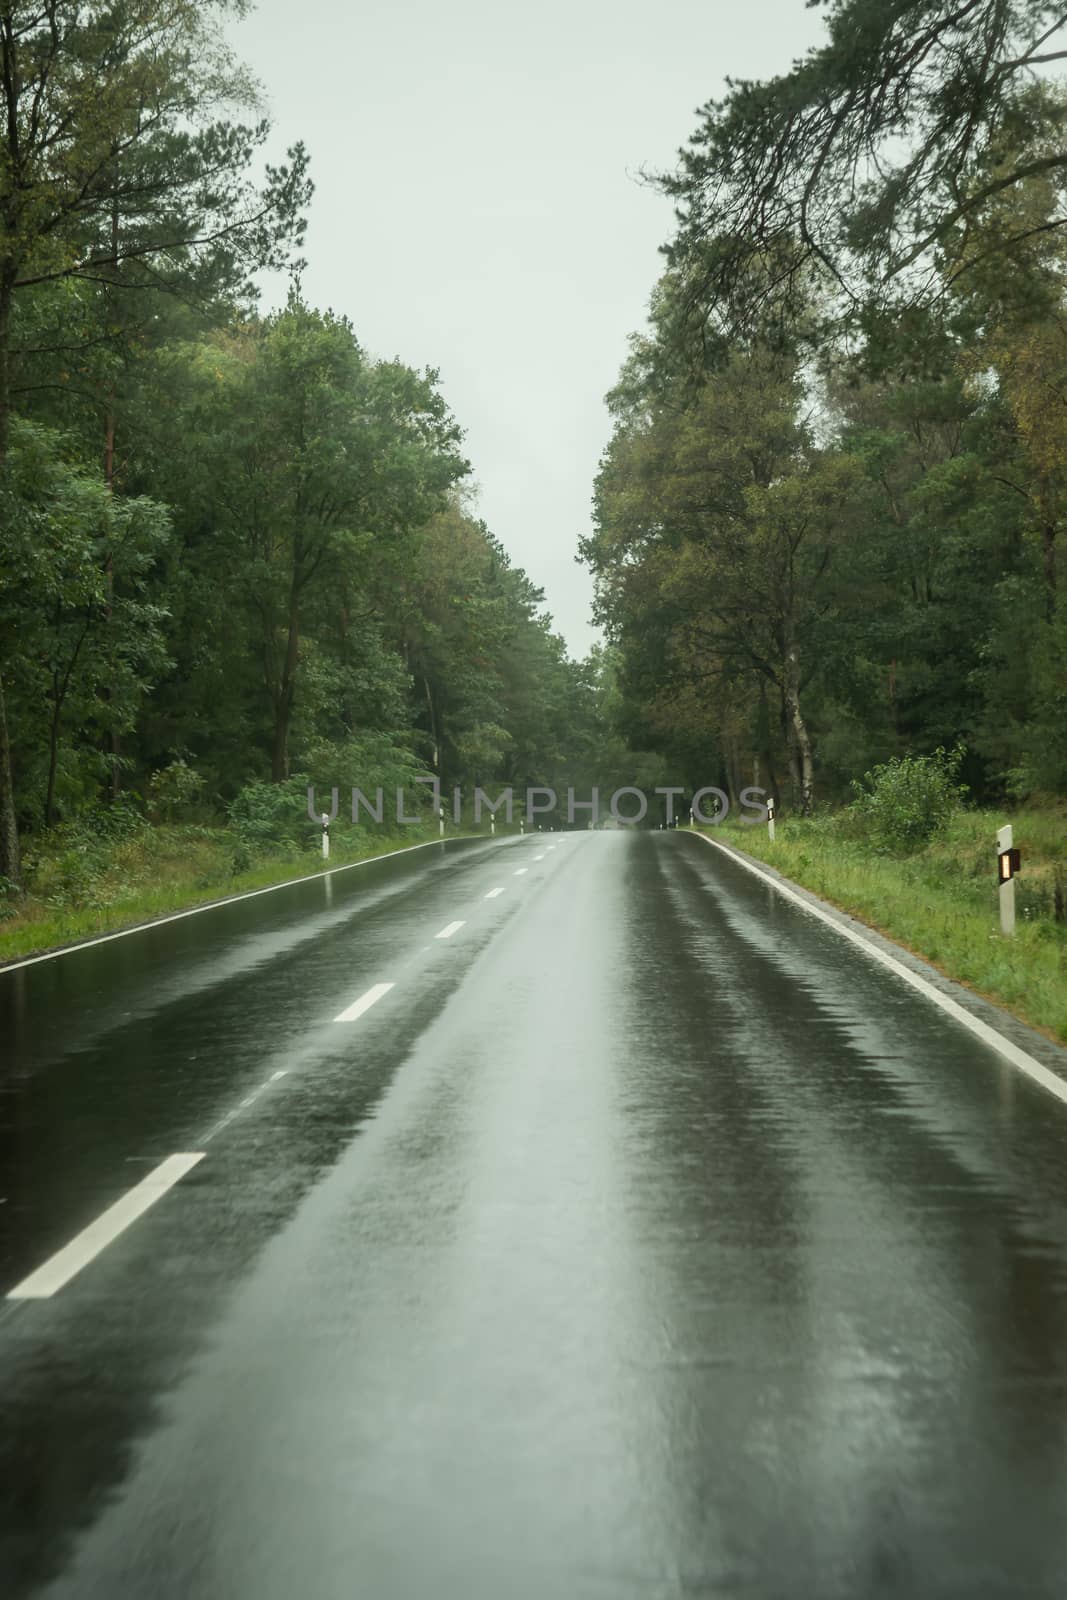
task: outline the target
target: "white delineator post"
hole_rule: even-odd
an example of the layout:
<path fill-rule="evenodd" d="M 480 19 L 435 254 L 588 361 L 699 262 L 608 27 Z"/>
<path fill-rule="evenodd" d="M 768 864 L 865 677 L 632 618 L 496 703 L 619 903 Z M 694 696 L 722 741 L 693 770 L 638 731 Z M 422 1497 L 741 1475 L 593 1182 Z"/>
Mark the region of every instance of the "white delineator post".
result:
<path fill-rule="evenodd" d="M 491 812 L 490 820 L 491 836 L 495 836 L 495 814 Z"/>
<path fill-rule="evenodd" d="M 768 834 L 769 840 L 772 844 L 775 839 L 775 829 L 776 811 L 775 800 L 771 798 L 767 801 L 768 817 Z"/>
<path fill-rule="evenodd" d="M 330 818 L 328 813 L 322 813 L 322 851 L 323 859 L 329 859 L 330 850 L 329 843 L 329 826 Z"/>
<path fill-rule="evenodd" d="M 444 809 L 443 804 L 439 806 L 439 837 L 444 838 L 445 826 Z"/>
<path fill-rule="evenodd" d="M 1001 931 L 1009 936 L 1015 933 L 1015 890 L 1011 853 L 1013 846 L 1013 830 L 1011 824 L 998 829 L 997 838 L 998 870 L 998 888 Z"/>

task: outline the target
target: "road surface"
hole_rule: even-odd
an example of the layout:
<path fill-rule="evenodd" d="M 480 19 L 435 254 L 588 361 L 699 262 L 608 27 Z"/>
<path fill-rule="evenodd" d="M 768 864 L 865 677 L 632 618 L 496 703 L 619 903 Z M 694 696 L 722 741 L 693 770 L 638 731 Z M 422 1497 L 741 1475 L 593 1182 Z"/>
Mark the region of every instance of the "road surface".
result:
<path fill-rule="evenodd" d="M 0 1593 L 20 1595 L 217 1600 L 624 1600 L 628 1597 L 1062 1597 L 1067 1564 L 1067 1107 L 845 939 L 694 835 L 619 831 L 436 845 L 0 974 Z"/>

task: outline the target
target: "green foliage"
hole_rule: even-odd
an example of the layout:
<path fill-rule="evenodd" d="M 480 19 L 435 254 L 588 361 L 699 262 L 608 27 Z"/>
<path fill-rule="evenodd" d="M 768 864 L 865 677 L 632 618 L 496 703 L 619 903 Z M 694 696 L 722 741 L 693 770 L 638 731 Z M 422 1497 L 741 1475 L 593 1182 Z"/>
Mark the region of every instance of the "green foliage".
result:
<path fill-rule="evenodd" d="M 237 842 L 225 826 L 157 825 L 112 844 L 91 863 L 67 860 L 71 844 L 61 829 L 33 840 L 33 880 L 23 893 L 6 897 L 0 883 L 0 960 L 8 960 L 178 911 L 237 892 L 260 889 L 315 871 L 319 865 L 312 856 L 301 856 L 289 845 L 255 853 Z M 336 842 L 331 853 L 331 867 L 415 843 L 424 836 L 417 830 L 405 829 L 395 833 Z"/>
<path fill-rule="evenodd" d="M 887 332 L 896 344 L 944 288 L 931 264 L 974 240 L 991 204 L 1014 201 L 1037 177 L 1054 186 L 1067 169 L 1056 90 L 1035 81 L 1035 66 L 1062 54 L 1047 44 L 1063 25 L 1059 7 L 1042 0 L 825 0 L 827 38 L 781 75 L 765 81 L 730 80 L 725 98 L 709 101 L 676 171 L 660 177 L 660 187 L 674 199 L 680 226 L 668 256 L 687 280 L 689 330 L 702 335 L 706 322 L 725 321 L 736 338 L 751 337 L 754 325 L 786 338 L 804 327 L 822 345 L 828 323 L 848 322 L 877 345 Z M 1003 281 L 1012 262 L 1028 260 L 1038 228 L 1000 227 L 983 238 L 974 256 Z"/>
<path fill-rule="evenodd" d="M 1055 920 L 1055 880 L 1067 881 L 1067 819 L 1062 808 L 1027 809 L 1012 812 L 957 809 L 945 826 L 921 847 L 905 856 L 887 856 L 859 834 L 846 811 L 812 821 L 786 819 L 771 844 L 764 829 L 728 827 L 730 842 L 885 933 L 1060 1040 L 1067 1042 L 1067 925 Z M 1019 919 L 1014 938 L 1000 934 L 993 846 L 996 828 L 1010 820 L 1023 851 L 1023 874 L 1016 879 Z"/>
<path fill-rule="evenodd" d="M 229 825 L 236 839 L 250 854 L 281 846 L 309 848 L 320 835 L 320 825 L 309 817 L 307 807 L 307 791 L 309 780 L 306 776 L 294 776 L 282 782 L 255 780 L 243 786 L 228 808 Z"/>
<path fill-rule="evenodd" d="M 919 848 L 944 828 L 967 794 L 967 787 L 957 781 L 965 753 L 961 745 L 949 752 L 940 747 L 931 755 L 894 758 L 866 773 L 862 781 L 853 780 L 852 787 L 855 797 L 848 814 L 877 851 L 906 854 Z"/>
<path fill-rule="evenodd" d="M 912 850 L 964 783 L 979 798 L 1061 791 L 1067 777 L 1063 527 L 1067 526 L 1067 246 L 1061 237 L 1065 164 L 1059 91 L 1028 80 L 1024 35 L 1049 9 L 1035 0 L 976 0 L 963 18 L 940 0 L 834 0 L 824 8 L 831 41 L 773 84 L 734 84 L 704 120 L 673 187 L 683 215 L 666 271 L 610 401 L 613 429 L 596 484 L 594 531 L 582 544 L 609 643 L 583 663 L 570 660 L 535 587 L 476 514 L 461 438 L 434 371 L 370 357 L 346 317 L 309 306 L 295 287 L 284 307 L 259 317 L 247 281 L 255 267 L 292 264 L 309 190 L 304 152 L 256 174 L 266 135 L 256 86 L 230 52 L 222 26 L 244 1 L 119 4 L 102 32 L 92 7 L 31 11 L 0 37 L 11 104 L 0 147 L 0 719 L 12 765 L 0 764 L 0 872 L 18 883 L 18 822 L 52 895 L 105 901 L 124 881 L 97 849 L 131 787 L 164 828 L 230 806 L 226 861 L 240 875 L 270 852 L 299 852 L 318 840 L 304 788 L 394 792 L 431 773 L 443 787 L 718 783 L 735 798 L 751 783 L 805 813 L 867 771 L 848 826 L 889 850 Z M 949 771 L 907 755 L 959 743 L 969 752 Z M 838 339 L 841 281 L 853 288 L 848 342 Z M 915 137 L 915 165 L 896 167 L 900 135 Z M 896 279 L 909 285 L 909 305 L 886 307 Z"/>
<path fill-rule="evenodd" d="M 8 88 L 0 170 L 0 211 L 5 225 L 0 263 L 0 296 L 64 280 L 107 281 L 151 294 L 180 288 L 190 293 L 237 288 L 255 266 L 284 267 L 304 235 L 303 209 L 309 197 L 305 152 L 297 145 L 283 168 L 266 167 L 259 182 L 251 170 L 269 135 L 269 124 L 258 115 L 252 125 L 218 118 L 218 107 L 258 113 L 260 90 L 225 42 L 223 27 L 243 0 L 116 0 L 105 9 L 68 5 L 9 7 L 0 37 L 0 66 Z"/>
<path fill-rule="evenodd" d="M 204 776 L 188 764 L 179 756 L 167 765 L 151 774 L 147 786 L 149 804 L 156 820 L 171 822 L 183 819 L 201 800 L 205 786 Z"/>
<path fill-rule="evenodd" d="M 122 887 L 122 860 L 129 849 L 137 850 L 150 829 L 136 795 L 124 794 L 110 805 L 98 804 L 84 808 L 77 817 L 50 830 L 34 841 L 25 858 L 26 884 L 43 902 L 54 909 L 82 906 L 99 907 L 109 904 Z"/>

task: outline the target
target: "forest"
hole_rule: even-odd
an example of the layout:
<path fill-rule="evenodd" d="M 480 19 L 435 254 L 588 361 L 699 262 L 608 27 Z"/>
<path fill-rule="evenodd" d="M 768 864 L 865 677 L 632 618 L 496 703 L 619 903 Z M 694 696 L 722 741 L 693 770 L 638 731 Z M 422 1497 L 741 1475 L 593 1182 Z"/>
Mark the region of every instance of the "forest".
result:
<path fill-rule="evenodd" d="M 582 549 L 597 578 L 598 613 L 621 660 L 623 724 L 630 739 L 658 750 L 692 780 L 713 761 L 730 792 L 760 781 L 800 813 L 847 798 L 861 774 L 912 754 L 941 755 L 976 801 L 1006 803 L 1062 794 L 1067 774 L 1067 624 L 1063 601 L 1063 526 L 1067 503 L 1067 158 L 1058 7 L 996 0 L 838 0 L 825 7 L 828 40 L 778 80 L 730 83 L 724 99 L 708 104 L 675 172 L 649 176 L 675 203 L 677 223 L 645 331 L 636 336 L 609 403 L 613 429 L 596 485 L 595 524 Z"/>
<path fill-rule="evenodd" d="M 143 880 L 175 876 L 177 896 L 241 887 L 316 845 L 304 802 L 307 784 L 397 788 L 428 774 L 452 786 L 645 787 L 765 788 L 795 820 L 845 811 L 856 827 L 894 791 L 899 839 L 866 837 L 878 850 L 922 843 L 945 803 L 1057 810 L 1067 776 L 1063 519 L 1067 510 L 1067 97 L 1058 76 L 1060 16 L 1035 0 L 827 0 L 824 41 L 778 79 L 726 82 L 669 171 L 644 174 L 676 216 L 648 308 L 607 402 L 605 448 L 575 555 L 592 574 L 603 645 L 574 661 L 533 583 L 479 516 L 475 476 L 437 374 L 365 349 L 349 316 L 307 303 L 302 287 L 312 166 L 302 144 L 275 160 L 261 91 L 227 41 L 245 0 L 32 0 L 0 7 L 0 764 L 0 905 L 6 918 L 64 910 L 70 937 Z M 281 305 L 261 307 L 263 274 L 290 285 Z M 1050 865 L 1046 900 L 1063 918 L 1066 890 Z M 1062 855 L 1062 825 L 1046 827 L 1048 862 Z"/>
<path fill-rule="evenodd" d="M 347 317 L 305 303 L 301 254 L 312 187 L 307 152 L 299 145 L 272 166 L 260 92 L 228 45 L 224 28 L 243 4 L 123 0 L 107 4 L 37 3 L 0 7 L 5 114 L 0 189 L 0 883 L 16 898 L 57 841 L 70 859 L 54 894 L 76 900 L 92 888 L 77 860 L 146 823 L 230 821 L 248 846 L 307 842 L 304 787 L 308 782 L 395 786 L 427 773 L 447 784 L 558 782 L 610 747 L 605 718 L 612 687 L 604 658 L 571 661 L 535 586 L 479 518 L 460 426 L 443 400 L 437 374 L 368 352 Z M 258 310 L 256 274 L 289 273 L 288 303 L 269 314 Z"/>

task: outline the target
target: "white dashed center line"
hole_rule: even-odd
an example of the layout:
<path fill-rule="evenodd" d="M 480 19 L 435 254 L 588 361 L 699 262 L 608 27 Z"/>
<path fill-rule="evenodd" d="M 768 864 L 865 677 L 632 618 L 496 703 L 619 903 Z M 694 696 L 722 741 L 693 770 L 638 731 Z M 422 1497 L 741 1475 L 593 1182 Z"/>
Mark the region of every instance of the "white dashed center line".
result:
<path fill-rule="evenodd" d="M 335 1017 L 334 1021 L 343 1022 L 353 1021 L 358 1018 L 394 987 L 393 982 L 377 984 Z"/>
<path fill-rule="evenodd" d="M 7 1298 L 14 1300 L 49 1298 L 66 1284 L 203 1159 L 204 1152 L 177 1153 L 166 1159 L 69 1243 L 10 1291 Z"/>
<path fill-rule="evenodd" d="M 49 1298 L 66 1284 L 204 1158 L 205 1151 L 174 1154 L 166 1159 L 68 1244 L 7 1293 L 7 1298 L 13 1300 Z M 393 982 L 382 982 L 373 986 L 333 1019 L 337 1022 L 352 1022 L 362 1016 L 395 986 Z M 209 1139 L 243 1110 L 251 1107 L 267 1085 L 287 1075 L 286 1069 L 279 1069 L 256 1091 L 241 1101 L 237 1110 L 230 1113 L 209 1135 Z M 439 940 L 451 939 L 466 923 L 456 919 L 434 936 Z M 505 892 L 503 885 L 486 892 L 485 900 L 495 899 Z M 540 862 L 555 845 L 549 845 L 533 859 Z M 524 876 L 530 868 L 519 867 L 513 876 Z"/>

